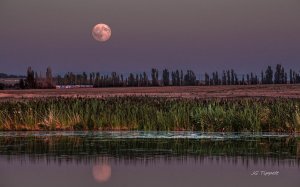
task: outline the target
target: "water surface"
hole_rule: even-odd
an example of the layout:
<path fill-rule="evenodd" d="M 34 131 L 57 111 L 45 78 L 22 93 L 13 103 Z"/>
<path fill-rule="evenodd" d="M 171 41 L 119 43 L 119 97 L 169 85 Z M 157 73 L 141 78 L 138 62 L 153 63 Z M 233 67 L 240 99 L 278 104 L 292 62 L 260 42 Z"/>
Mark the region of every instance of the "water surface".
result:
<path fill-rule="evenodd" d="M 168 186 L 172 187 L 187 186 L 299 186 L 300 178 L 300 138 L 296 135 L 280 134 L 220 133 L 182 132 L 150 132 L 137 131 L 133 132 L 0 132 L 0 187 L 11 187 L 26 186 L 30 187 L 45 186 L 70 186 L 74 187 L 85 186 L 128 186 L 132 187 L 139 186 Z"/>

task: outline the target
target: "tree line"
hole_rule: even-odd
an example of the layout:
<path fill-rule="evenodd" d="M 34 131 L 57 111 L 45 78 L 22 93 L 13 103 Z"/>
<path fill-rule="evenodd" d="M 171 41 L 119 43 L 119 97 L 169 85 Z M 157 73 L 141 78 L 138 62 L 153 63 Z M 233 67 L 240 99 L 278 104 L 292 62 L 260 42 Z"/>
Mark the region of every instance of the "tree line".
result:
<path fill-rule="evenodd" d="M 51 68 L 49 67 L 47 68 L 45 76 L 43 76 L 40 72 L 40 75 L 36 72 L 30 67 L 28 67 L 27 71 L 27 75 L 25 79 L 20 79 L 19 84 L 20 85 L 18 85 L 20 89 L 48 89 L 55 88 L 55 83 L 53 79 L 52 72 Z"/>
<path fill-rule="evenodd" d="M 224 70 L 220 72 L 216 71 L 211 73 L 205 73 L 203 77 L 197 77 L 193 70 L 189 70 L 185 71 L 181 70 L 175 70 L 171 71 L 167 69 L 160 71 L 155 68 L 151 69 L 150 73 L 143 72 L 141 73 L 130 73 L 126 76 L 123 75 L 116 72 L 112 72 L 109 74 L 100 74 L 99 72 L 85 73 L 87 72 L 79 73 L 68 72 L 63 75 L 53 76 L 52 71 L 50 67 L 47 68 L 45 75 L 39 74 L 30 67 L 28 67 L 26 76 L 20 78 L 19 84 L 14 86 L 14 88 L 29 89 L 55 88 L 56 85 L 60 86 L 67 85 L 88 85 L 94 87 L 137 87 L 160 86 L 199 86 L 204 85 L 208 86 L 213 85 L 246 85 L 269 84 L 300 84 L 300 73 L 293 70 L 286 71 L 284 67 L 280 64 L 277 64 L 274 69 L 270 65 L 258 75 L 252 72 L 238 76 L 238 74 L 232 69 Z M 4 85 L 0 83 L 0 90 Z"/>
<path fill-rule="evenodd" d="M 251 72 L 238 77 L 237 73 L 233 69 L 223 70 L 221 73 L 217 71 L 210 74 L 205 73 L 203 78 L 199 77 L 198 78 L 193 70 L 189 70 L 185 71 L 181 70 L 177 70 L 171 71 L 167 69 L 160 71 L 156 68 L 152 68 L 150 74 L 145 72 L 139 73 L 131 73 L 127 76 L 113 72 L 109 75 L 108 74 L 92 73 L 88 74 L 84 72 L 80 74 L 69 72 L 62 76 L 58 75 L 55 79 L 57 85 L 93 85 L 93 87 L 136 87 L 159 86 L 177 86 L 218 85 L 246 85 L 269 84 L 295 84 L 300 83 L 300 73 L 290 69 L 289 75 L 281 64 L 277 64 L 274 70 L 270 65 L 264 70 L 262 70 L 260 76 Z"/>

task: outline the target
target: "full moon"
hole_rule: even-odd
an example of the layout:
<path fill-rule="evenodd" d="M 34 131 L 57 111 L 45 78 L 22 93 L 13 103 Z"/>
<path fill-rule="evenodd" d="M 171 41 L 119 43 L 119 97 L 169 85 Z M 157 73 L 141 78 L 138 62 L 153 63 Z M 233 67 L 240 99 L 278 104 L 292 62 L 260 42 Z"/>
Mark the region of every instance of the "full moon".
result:
<path fill-rule="evenodd" d="M 103 42 L 104 42 L 110 39 L 111 35 L 111 30 L 109 26 L 103 23 L 100 23 L 98 24 L 93 27 L 92 34 L 93 38 L 98 41 Z"/>

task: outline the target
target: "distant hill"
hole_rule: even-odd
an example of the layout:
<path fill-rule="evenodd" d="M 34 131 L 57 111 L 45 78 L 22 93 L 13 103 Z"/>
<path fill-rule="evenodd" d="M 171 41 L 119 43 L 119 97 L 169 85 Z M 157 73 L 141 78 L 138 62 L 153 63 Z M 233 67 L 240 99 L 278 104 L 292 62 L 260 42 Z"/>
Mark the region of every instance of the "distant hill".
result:
<path fill-rule="evenodd" d="M 26 78 L 26 76 L 22 75 L 9 75 L 4 73 L 0 73 L 0 78 Z"/>

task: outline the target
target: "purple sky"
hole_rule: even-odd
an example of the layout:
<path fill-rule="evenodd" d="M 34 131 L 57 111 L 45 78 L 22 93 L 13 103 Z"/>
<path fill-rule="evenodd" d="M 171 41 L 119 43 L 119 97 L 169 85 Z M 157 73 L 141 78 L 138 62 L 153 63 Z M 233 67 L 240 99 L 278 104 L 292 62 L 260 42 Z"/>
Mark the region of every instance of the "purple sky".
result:
<path fill-rule="evenodd" d="M 86 1 L 78 0 L 1 0 L 0 5 L 0 72 L 24 74 L 28 66 L 32 66 L 34 70 L 43 71 L 50 65 L 55 73 L 93 71 L 108 72 L 112 71 L 123 72 L 135 72 L 148 71 L 151 67 L 175 69 L 192 69 L 199 73 L 210 72 L 229 68 L 233 68 L 241 73 L 253 71 L 258 73 L 269 64 L 273 65 L 280 63 L 286 67 L 300 70 L 300 0 L 176 0 L 90 0 Z M 105 43 L 100 43 L 94 40 L 91 35 L 91 28 L 100 21 L 109 25 L 112 30 L 112 38 Z"/>

